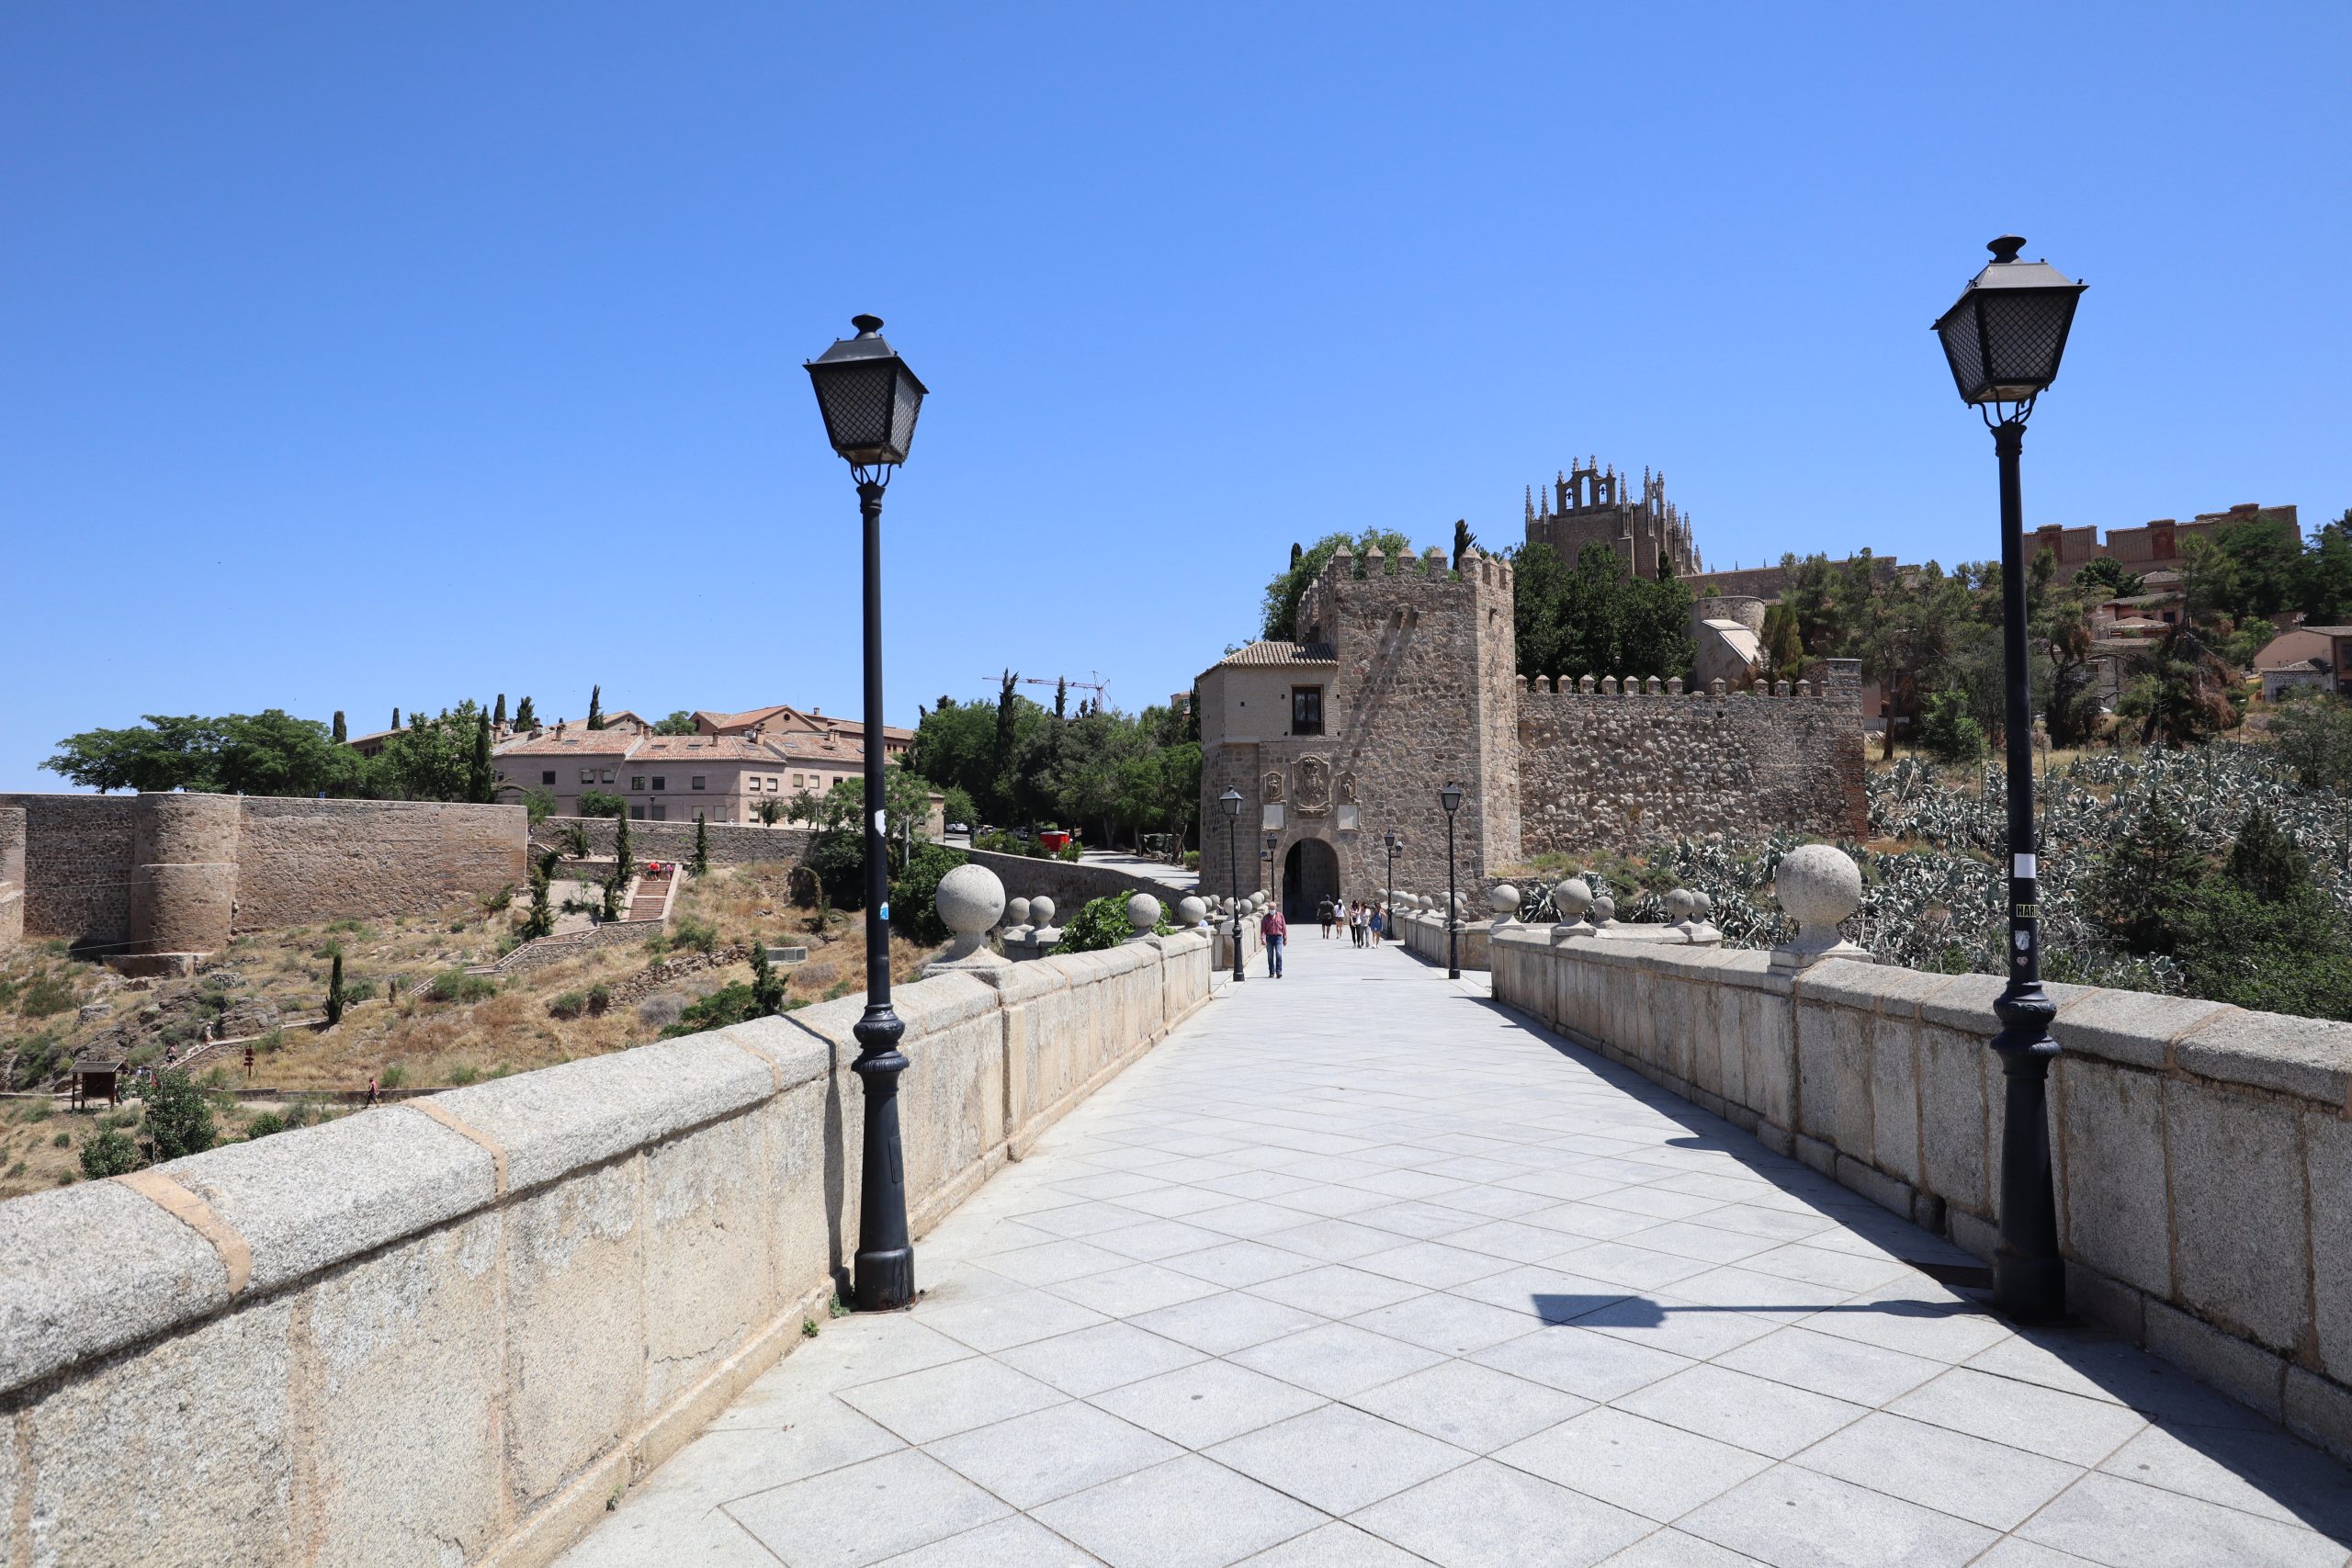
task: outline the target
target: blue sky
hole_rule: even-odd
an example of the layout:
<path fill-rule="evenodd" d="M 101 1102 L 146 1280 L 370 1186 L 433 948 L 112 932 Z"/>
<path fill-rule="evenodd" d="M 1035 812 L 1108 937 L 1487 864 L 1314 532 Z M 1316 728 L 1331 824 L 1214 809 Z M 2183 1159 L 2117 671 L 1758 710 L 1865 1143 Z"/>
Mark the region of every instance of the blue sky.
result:
<path fill-rule="evenodd" d="M 608 707 L 858 706 L 855 503 L 797 366 L 869 310 L 934 390 L 887 513 L 889 716 L 989 690 L 995 671 L 1103 675 L 1121 706 L 1160 700 L 1254 626 L 1259 592 L 1295 540 L 1377 523 L 1441 543 L 1458 515 L 1497 547 L 1518 539 L 1523 488 L 1580 456 L 1664 469 L 1712 565 L 1858 547 L 1951 561 L 1995 552 L 1993 455 L 1926 331 L 2004 230 L 2090 285 L 2061 381 L 2037 413 L 2026 453 L 2029 521 L 2120 526 L 2251 501 L 2300 503 L 2308 525 L 2352 505 L 2352 341 L 2343 281 L 2352 251 L 2351 11 L 2340 6 L 15 6 L 0 28 L 0 511 L 9 669 L 0 683 L 0 788 L 62 788 L 37 766 L 59 736 L 155 712 L 347 709 L 354 728 L 497 691 L 576 718 L 598 682 Z"/>

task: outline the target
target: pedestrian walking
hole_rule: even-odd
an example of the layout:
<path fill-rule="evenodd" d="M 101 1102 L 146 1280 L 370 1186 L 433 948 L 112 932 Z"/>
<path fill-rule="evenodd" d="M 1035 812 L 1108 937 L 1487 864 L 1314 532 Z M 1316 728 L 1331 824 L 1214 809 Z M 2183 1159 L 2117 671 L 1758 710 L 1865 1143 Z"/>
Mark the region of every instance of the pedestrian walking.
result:
<path fill-rule="evenodd" d="M 1332 898 L 1326 897 L 1319 901 L 1317 908 L 1317 916 L 1323 939 L 1329 940 L 1332 937 L 1335 916 L 1335 905 Z"/>
<path fill-rule="evenodd" d="M 1374 905 L 1368 923 L 1369 927 L 1371 945 L 1375 948 L 1379 947 L 1385 926 L 1385 914 L 1384 906 Z"/>
<path fill-rule="evenodd" d="M 373 1108 L 380 1103 L 380 1096 L 379 1079 L 371 1075 L 368 1087 L 364 1102 L 364 1107 Z"/>
<path fill-rule="evenodd" d="M 1351 928 L 1353 945 L 1359 948 L 1364 947 L 1366 941 L 1366 912 L 1364 905 L 1359 902 L 1352 906 L 1351 913 Z"/>
<path fill-rule="evenodd" d="M 1286 944 L 1287 926 L 1278 906 L 1270 906 L 1261 919 L 1261 935 L 1266 950 L 1269 977 L 1283 977 L 1284 948 Z"/>

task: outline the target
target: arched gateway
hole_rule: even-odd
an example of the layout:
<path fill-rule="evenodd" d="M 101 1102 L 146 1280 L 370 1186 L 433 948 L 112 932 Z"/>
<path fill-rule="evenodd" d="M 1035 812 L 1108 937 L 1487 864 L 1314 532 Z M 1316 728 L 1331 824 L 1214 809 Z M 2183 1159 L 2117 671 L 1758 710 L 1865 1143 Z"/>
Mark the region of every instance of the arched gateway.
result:
<path fill-rule="evenodd" d="M 1339 860 L 1331 845 L 1320 839 L 1307 838 L 1295 842 L 1285 854 L 1283 876 L 1283 909 L 1285 919 L 1296 923 L 1314 921 L 1319 901 L 1327 897 L 1337 899 L 1340 894 Z"/>

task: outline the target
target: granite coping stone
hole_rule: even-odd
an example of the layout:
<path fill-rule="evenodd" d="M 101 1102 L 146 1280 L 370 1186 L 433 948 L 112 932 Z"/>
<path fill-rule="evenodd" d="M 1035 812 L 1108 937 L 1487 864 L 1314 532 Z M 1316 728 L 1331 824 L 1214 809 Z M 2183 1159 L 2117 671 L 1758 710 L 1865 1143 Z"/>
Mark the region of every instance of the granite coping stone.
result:
<path fill-rule="evenodd" d="M 1797 1002 L 1851 1007 L 1879 1016 L 1902 1019 L 1918 1019 L 1923 1003 L 1949 987 L 1960 977 L 1842 959 L 1828 959 L 1797 972 L 1792 978 L 1793 994 Z"/>
<path fill-rule="evenodd" d="M 2154 993 L 2101 990 L 2065 1010 L 2052 1025 L 2052 1033 L 2063 1048 L 2128 1066 L 2160 1071 L 2168 1066 L 2170 1043 L 2186 1032 L 2200 1028 L 2222 1013 L 2238 1010 L 2225 1004 Z"/>
<path fill-rule="evenodd" d="M 523 1190 L 754 1106 L 776 1092 L 776 1075 L 734 1046 L 705 1037 L 688 1036 L 437 1094 L 431 1099 L 457 1119 L 496 1142 L 506 1155 L 508 1190 Z M 332 1124 L 346 1125 L 368 1119 L 364 1116 Z"/>
<path fill-rule="evenodd" d="M 2321 1103 L 2340 1115 L 2352 1111 L 2352 1027 L 2338 1022 L 2232 1009 L 2176 1036 L 2171 1054 L 2176 1066 L 2203 1077 L 2276 1091 Z"/>
<path fill-rule="evenodd" d="M 133 1343 L 221 1306 L 229 1300 L 228 1277 L 217 1252 L 196 1230 L 117 1181 L 97 1181 L 32 1194 L 7 1201 L 7 1224 L 0 1228 L 0 1393 L 6 1393 L 58 1370 Z M 98 1236 L 106 1239 L 106 1268 L 73 1266 Z"/>
<path fill-rule="evenodd" d="M 1920 1021 L 1989 1038 L 1998 1032 L 2000 1026 L 1992 1006 L 2007 986 L 2000 976 L 1974 975 L 1955 976 L 1952 984 L 1922 1001 L 1919 1010 Z"/>
<path fill-rule="evenodd" d="M 254 1266 L 247 1291 L 260 1293 L 411 1235 L 437 1228 L 495 1200 L 494 1161 L 485 1147 L 423 1114 L 401 1108 L 384 1108 L 254 1141 L 231 1144 L 155 1167 L 201 1198 L 249 1247 Z"/>

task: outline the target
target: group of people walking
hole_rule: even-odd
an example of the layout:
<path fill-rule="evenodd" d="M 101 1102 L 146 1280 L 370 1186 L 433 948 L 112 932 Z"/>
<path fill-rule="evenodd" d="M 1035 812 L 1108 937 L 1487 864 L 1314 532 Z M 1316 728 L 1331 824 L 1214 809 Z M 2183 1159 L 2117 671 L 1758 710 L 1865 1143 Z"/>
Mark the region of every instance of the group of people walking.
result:
<path fill-rule="evenodd" d="M 1348 931 L 1354 945 L 1377 947 L 1389 924 L 1387 909 L 1379 904 L 1355 900 L 1343 901 L 1327 897 L 1318 904 L 1317 916 L 1325 940 L 1331 939 L 1336 926 Z"/>

